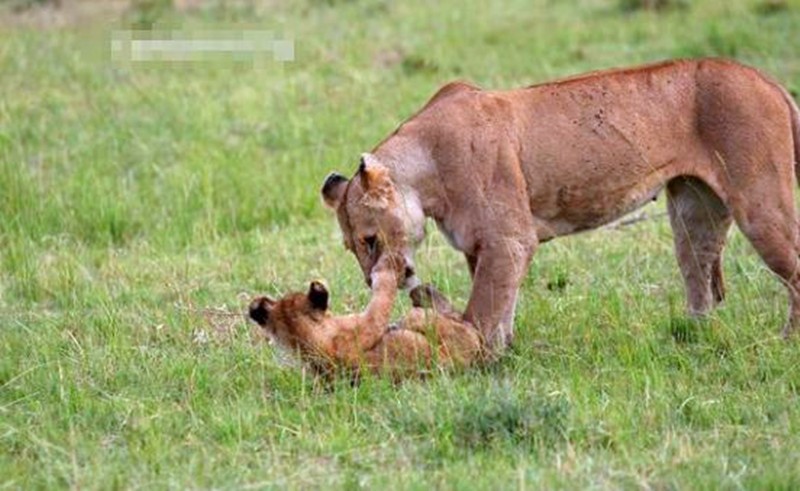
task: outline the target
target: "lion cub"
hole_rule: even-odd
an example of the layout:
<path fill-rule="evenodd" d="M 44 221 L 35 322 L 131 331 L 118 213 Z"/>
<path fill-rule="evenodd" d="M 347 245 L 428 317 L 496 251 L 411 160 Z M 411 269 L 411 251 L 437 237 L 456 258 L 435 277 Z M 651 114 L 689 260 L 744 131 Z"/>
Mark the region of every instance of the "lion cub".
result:
<path fill-rule="evenodd" d="M 373 295 L 365 311 L 357 314 L 336 316 L 328 311 L 329 293 L 323 284 L 313 281 L 307 293 L 291 293 L 276 301 L 264 296 L 252 300 L 249 309 L 249 316 L 264 329 L 269 336 L 282 347 L 294 352 L 319 375 L 331 375 L 336 372 L 345 372 L 357 376 L 364 370 L 377 374 L 385 374 L 397 379 L 422 373 L 436 365 L 447 368 L 468 366 L 482 354 L 482 342 L 478 331 L 470 324 L 462 322 L 447 300 L 431 286 L 419 286 L 410 292 L 414 307 L 398 324 L 390 326 L 389 318 L 398 287 L 398 276 L 391 266 L 383 266 L 372 274 Z"/>

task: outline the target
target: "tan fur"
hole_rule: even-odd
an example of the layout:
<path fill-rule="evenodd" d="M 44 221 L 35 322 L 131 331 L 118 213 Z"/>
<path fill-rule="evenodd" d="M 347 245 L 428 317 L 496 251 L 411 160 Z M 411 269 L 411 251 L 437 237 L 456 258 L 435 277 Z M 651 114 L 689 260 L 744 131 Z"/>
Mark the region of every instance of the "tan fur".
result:
<path fill-rule="evenodd" d="M 275 342 L 295 353 L 319 374 L 330 375 L 341 371 L 356 376 L 364 370 L 398 379 L 422 373 L 435 367 L 449 368 L 470 366 L 481 354 L 481 342 L 478 330 L 453 316 L 451 307 L 435 292 L 427 294 L 436 297 L 433 309 L 413 308 L 399 324 L 390 328 L 389 318 L 397 289 L 397 279 L 392 271 L 382 270 L 373 273 L 373 296 L 366 310 L 361 314 L 334 316 L 324 307 L 314 304 L 313 295 L 323 292 L 327 300 L 327 290 L 317 282 L 312 283 L 308 293 L 292 293 L 276 301 L 263 297 L 257 298 L 251 303 L 250 314 Z"/>
<path fill-rule="evenodd" d="M 650 201 L 666 187 L 677 258 L 685 282 L 688 310 L 696 316 L 707 312 L 724 297 L 721 256 L 729 226 L 734 220 L 766 263 L 787 286 L 792 305 L 785 335 L 800 324 L 800 288 L 798 231 L 794 201 L 795 170 L 800 152 L 800 119 L 796 105 L 784 89 L 756 70 L 724 59 L 701 59 L 670 62 L 621 70 L 601 71 L 517 90 L 486 91 L 464 84 L 450 84 L 370 153 L 357 174 L 379 173 L 387 209 L 364 207 L 359 197 L 370 192 L 373 180 L 341 178 L 323 190 L 327 203 L 336 209 L 347 247 L 356 254 L 366 277 L 384 250 L 404 255 L 413 274 L 413 250 L 421 239 L 425 216 L 433 218 L 452 244 L 465 254 L 473 279 L 473 291 L 463 318 L 477 325 L 491 345 L 500 348 L 510 341 L 517 293 L 537 245 L 556 237 L 596 228 Z M 369 251 L 359 244 L 368 236 L 377 234 L 385 240 Z"/>

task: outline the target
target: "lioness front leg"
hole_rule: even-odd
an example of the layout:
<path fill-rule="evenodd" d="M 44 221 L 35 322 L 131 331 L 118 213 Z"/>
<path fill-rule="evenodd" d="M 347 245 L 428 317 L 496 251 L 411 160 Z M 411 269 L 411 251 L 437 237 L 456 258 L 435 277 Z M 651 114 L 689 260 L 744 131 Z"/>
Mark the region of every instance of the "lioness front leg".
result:
<path fill-rule="evenodd" d="M 473 324 L 479 329 L 489 350 L 496 355 L 511 343 L 513 336 L 513 319 L 517 294 L 521 283 L 526 273 L 537 244 L 533 241 L 528 242 L 517 239 L 502 239 L 494 242 L 488 247 L 481 247 L 476 255 L 477 260 L 471 295 L 464 316 L 464 320 Z"/>

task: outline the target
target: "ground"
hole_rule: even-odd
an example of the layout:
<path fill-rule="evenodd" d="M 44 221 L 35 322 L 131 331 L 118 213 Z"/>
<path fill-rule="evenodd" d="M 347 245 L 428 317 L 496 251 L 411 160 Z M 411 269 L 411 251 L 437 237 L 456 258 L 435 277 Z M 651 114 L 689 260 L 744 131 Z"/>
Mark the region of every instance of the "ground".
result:
<path fill-rule="evenodd" d="M 691 322 L 683 316 L 683 295 L 662 198 L 647 208 L 647 219 L 547 243 L 538 252 L 520 298 L 515 348 L 492 368 L 394 385 L 370 378 L 355 389 L 343 380 L 328 388 L 274 354 L 243 319 L 249 297 L 301 289 L 314 277 L 327 280 L 336 312 L 360 310 L 369 295 L 354 258 L 345 251 L 335 221 L 319 202 L 318 188 L 328 171 L 354 172 L 360 152 L 369 150 L 449 79 L 460 78 L 493 88 L 521 86 L 588 70 L 679 57 L 709 55 L 730 56 L 765 70 L 792 90 L 800 89 L 800 4 L 795 1 L 514 1 L 508 2 L 335 0 L 212 2 L 110 2 L 18 0 L 0 5 L 0 408 L 0 486 L 12 488 L 418 488 L 800 488 L 800 339 L 787 343 L 777 337 L 786 313 L 785 291 L 735 230 L 724 262 L 729 300 L 705 322 Z M 153 27 L 167 29 L 265 28 L 296 43 L 294 62 L 123 63 L 109 60 L 111 30 Z M 470 288 L 466 264 L 432 228 L 417 258 L 419 274 L 463 307 Z"/>

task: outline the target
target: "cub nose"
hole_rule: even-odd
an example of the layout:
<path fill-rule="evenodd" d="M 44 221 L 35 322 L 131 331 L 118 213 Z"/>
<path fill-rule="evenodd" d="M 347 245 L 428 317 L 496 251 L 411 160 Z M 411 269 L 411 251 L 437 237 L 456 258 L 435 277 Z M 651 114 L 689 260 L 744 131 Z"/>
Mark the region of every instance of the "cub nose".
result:
<path fill-rule="evenodd" d="M 413 277 L 415 274 L 415 273 L 414 269 L 410 266 L 407 266 L 406 265 L 404 274 L 406 279 Z"/>

